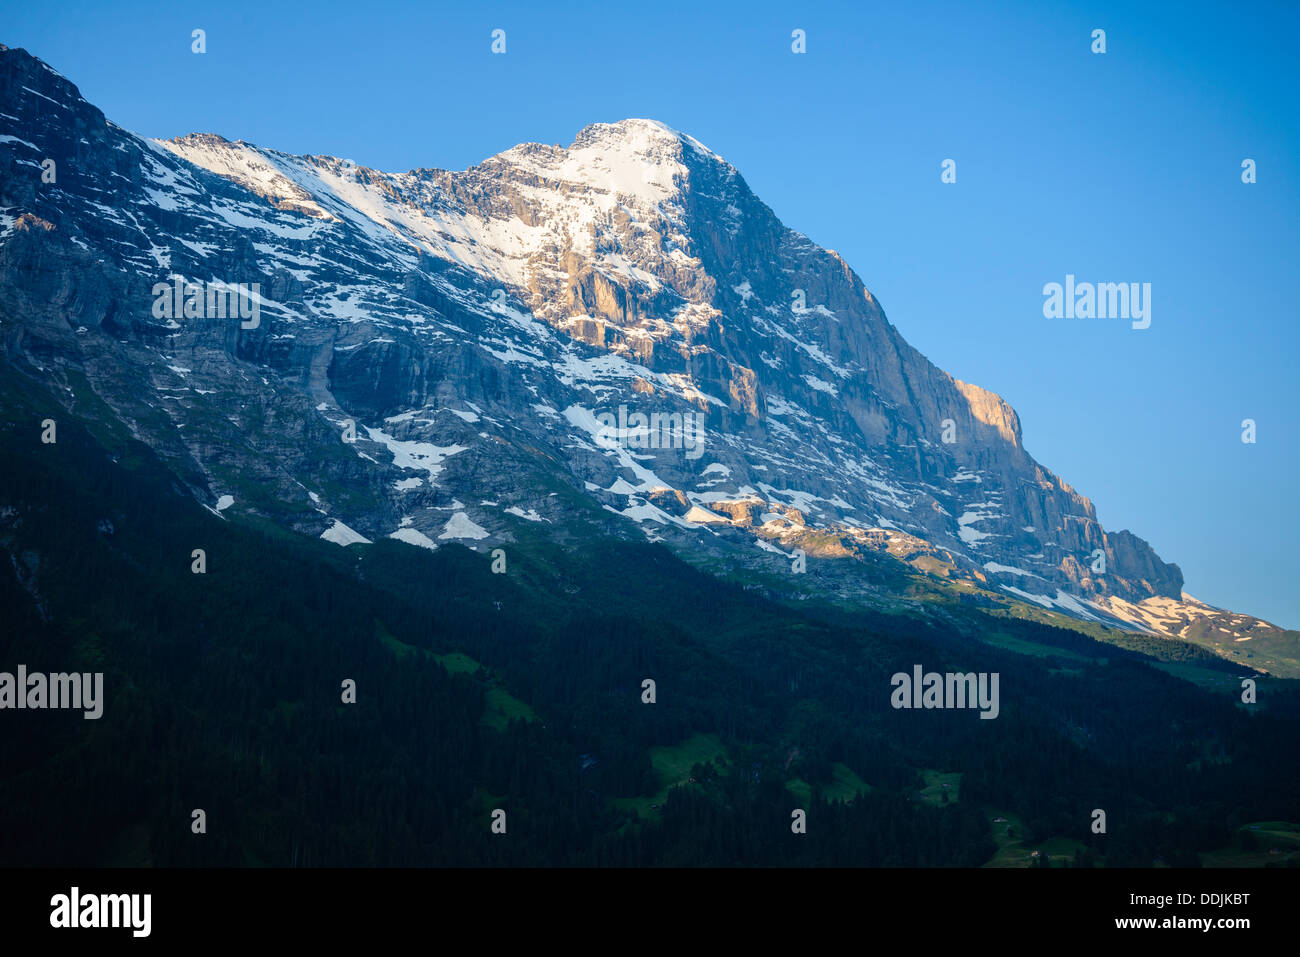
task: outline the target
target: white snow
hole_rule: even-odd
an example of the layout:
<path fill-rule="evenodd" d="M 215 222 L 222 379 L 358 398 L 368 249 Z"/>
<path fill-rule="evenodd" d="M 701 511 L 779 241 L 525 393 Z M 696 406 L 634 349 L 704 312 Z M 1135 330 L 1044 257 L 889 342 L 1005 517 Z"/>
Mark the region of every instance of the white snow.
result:
<path fill-rule="evenodd" d="M 838 397 L 838 390 L 830 383 L 811 375 L 806 374 L 801 377 L 811 388 Z"/>
<path fill-rule="evenodd" d="M 345 547 L 354 543 L 370 544 L 370 540 L 361 535 L 336 518 L 331 527 L 321 534 L 319 537 Z"/>
<path fill-rule="evenodd" d="M 697 524 L 727 524 L 731 520 L 727 517 L 705 509 L 697 505 L 693 505 L 684 516 L 685 521 Z"/>
<path fill-rule="evenodd" d="M 534 509 L 529 509 L 526 513 L 520 506 L 511 506 L 504 510 L 506 513 L 514 515 L 532 522 L 539 522 L 544 521 L 543 517 Z"/>
<path fill-rule="evenodd" d="M 629 486 L 628 493 L 650 491 L 658 487 L 669 487 L 652 471 L 642 466 L 628 450 L 621 446 L 605 447 L 597 436 L 603 435 L 604 427 L 592 411 L 580 405 L 575 404 L 566 408 L 562 414 L 570 424 L 590 435 L 599 450 L 603 450 L 606 455 L 615 457 L 621 466 L 631 471 L 641 484 L 635 487 Z"/>
<path fill-rule="evenodd" d="M 25 86 L 20 87 L 25 91 L 33 94 L 63 109 L 69 109 L 66 105 L 59 102 L 37 91 Z"/>
<path fill-rule="evenodd" d="M 387 537 L 432 550 L 437 548 L 436 543 L 416 529 L 408 527 L 400 527 Z"/>
<path fill-rule="evenodd" d="M 466 450 L 468 446 L 453 445 L 444 447 L 425 442 L 399 440 L 380 429 L 365 427 L 367 433 L 372 441 L 385 445 L 393 455 L 393 464 L 400 468 L 427 471 L 431 485 L 442 470 L 442 463 L 446 458 Z"/>
<path fill-rule="evenodd" d="M 1084 607 L 1084 602 L 1076 597 L 1058 589 L 1055 597 L 1028 592 L 1011 586 L 1001 585 L 1001 589 L 1016 595 L 1021 598 L 1050 609 L 1057 608 L 1064 610 L 1077 617 L 1093 621 L 1102 621 L 1100 617 Z M 1099 607 L 1092 603 L 1088 602 L 1094 608 Z"/>
<path fill-rule="evenodd" d="M 438 536 L 440 540 L 447 539 L 463 539 L 478 540 L 488 537 L 489 533 L 471 520 L 465 512 L 456 512 L 445 525 L 443 533 Z"/>
<path fill-rule="evenodd" d="M 992 561 L 984 563 L 983 568 L 987 571 L 1002 574 L 1011 574 L 1041 578 L 1042 577 L 1026 570 L 1013 566 L 1003 565 Z"/>
<path fill-rule="evenodd" d="M 35 151 L 39 152 L 39 148 L 34 144 L 30 142 L 11 135 L 0 134 L 0 144 L 7 143 L 19 143 Z"/>

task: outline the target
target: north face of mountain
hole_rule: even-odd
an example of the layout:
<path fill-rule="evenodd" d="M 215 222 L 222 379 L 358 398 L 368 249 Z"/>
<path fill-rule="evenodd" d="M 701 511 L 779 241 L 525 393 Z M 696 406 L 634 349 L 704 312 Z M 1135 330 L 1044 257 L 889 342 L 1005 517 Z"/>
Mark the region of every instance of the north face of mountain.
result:
<path fill-rule="evenodd" d="M 640 534 L 684 552 L 787 567 L 792 549 L 837 562 L 874 551 L 1101 621 L 1149 599 L 1181 600 L 1182 574 L 1133 533 L 1102 530 L 1091 503 L 1025 452 L 1019 417 L 998 395 L 945 374 L 904 341 L 855 272 L 837 255 L 782 225 L 726 161 L 693 139 L 647 119 L 588 126 L 568 148 L 524 143 L 465 171 L 378 172 L 335 157 L 294 156 L 206 134 L 155 143 L 114 126 L 63 77 L 23 51 L 0 49 L 0 317 L 7 363 L 63 386 L 67 413 L 126 430 L 158 451 L 195 495 L 225 515 L 254 514 L 342 544 L 391 536 L 428 548 L 450 540 L 486 549 L 511 541 L 525 522 L 558 536 Z M 258 323 L 209 315 L 158 315 L 158 286 L 257 283 Z M 637 414 L 700 424 L 697 443 L 652 442 Z M 609 420 L 630 423 L 623 442 L 609 441 Z"/>

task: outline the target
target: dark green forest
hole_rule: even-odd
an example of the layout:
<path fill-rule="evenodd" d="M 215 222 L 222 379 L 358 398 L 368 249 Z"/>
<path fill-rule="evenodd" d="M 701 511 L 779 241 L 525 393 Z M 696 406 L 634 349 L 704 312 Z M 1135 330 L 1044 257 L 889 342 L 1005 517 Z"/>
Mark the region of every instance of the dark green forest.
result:
<path fill-rule="evenodd" d="M 1022 843 L 1071 841 L 1070 866 L 1200 866 L 1207 851 L 1251 845 L 1247 822 L 1300 822 L 1300 694 L 1292 682 L 1268 681 L 1253 708 L 1156 667 L 1152 654 L 1239 676 L 1245 671 L 1178 642 L 1132 637 L 1121 648 L 1066 629 L 955 607 L 946 618 L 778 601 L 683 563 L 661 546 L 601 539 L 561 547 L 522 522 L 504 574 L 492 574 L 490 557 L 450 544 L 432 552 L 390 540 L 342 548 L 241 519 L 227 520 L 198 505 L 147 448 L 124 438 L 105 444 L 68 416 L 58 416 L 58 442 L 39 442 L 48 399 L 8 370 L 0 376 L 0 545 L 0 670 L 104 672 L 104 717 L 85 721 L 80 711 L 0 711 L 0 865 L 311 866 L 338 865 L 747 865 L 982 866 L 999 851 L 992 814 L 1014 815 Z M 889 677 L 918 663 L 928 671 L 999 672 L 1001 715 L 982 721 L 975 710 L 893 710 Z M 685 781 L 664 777 L 666 764 L 691 740 L 717 741 L 716 757 L 691 763 Z M 959 797 L 928 797 L 926 772 L 960 775 Z M 979 639 L 984 631 L 1046 649 L 1031 656 Z M 807 811 L 807 834 L 791 833 L 792 809 Z M 1106 810 L 1107 833 L 1090 832 L 1094 808 Z M 194 808 L 206 811 L 207 833 L 191 833 Z M 193 549 L 205 549 L 206 574 L 191 572 Z M 506 811 L 506 834 L 491 832 L 494 808 Z M 656 681 L 656 703 L 641 702 L 644 678 Z M 340 700 L 343 680 L 356 681 L 356 703 Z M 846 768 L 868 788 L 845 790 Z"/>

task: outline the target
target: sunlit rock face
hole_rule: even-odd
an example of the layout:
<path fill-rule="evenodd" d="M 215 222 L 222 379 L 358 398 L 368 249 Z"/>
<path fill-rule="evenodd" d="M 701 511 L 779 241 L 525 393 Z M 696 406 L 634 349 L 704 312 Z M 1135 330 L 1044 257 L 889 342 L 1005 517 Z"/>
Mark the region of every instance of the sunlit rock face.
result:
<path fill-rule="evenodd" d="M 779 222 L 731 165 L 694 139 L 647 119 L 590 125 L 567 147 L 523 143 L 466 171 L 378 172 L 335 157 L 295 156 L 206 134 L 152 142 L 113 125 L 62 76 L 19 49 L 0 52 L 0 335 L 11 367 L 61 384 L 69 414 L 118 423 L 160 452 L 195 496 L 228 518 L 250 512 L 340 544 L 391 536 L 431 549 L 451 540 L 485 550 L 514 539 L 524 522 L 558 536 L 642 535 L 707 560 L 784 562 L 792 549 L 848 567 L 870 551 L 985 583 L 1087 618 L 1154 598 L 1180 599 L 1183 576 L 1133 533 L 1103 531 L 1090 502 L 1024 451 L 1019 416 L 994 392 L 954 379 L 907 345 L 847 262 Z M 257 323 L 197 306 L 159 313 L 159 288 L 235 283 L 256 297 Z"/>

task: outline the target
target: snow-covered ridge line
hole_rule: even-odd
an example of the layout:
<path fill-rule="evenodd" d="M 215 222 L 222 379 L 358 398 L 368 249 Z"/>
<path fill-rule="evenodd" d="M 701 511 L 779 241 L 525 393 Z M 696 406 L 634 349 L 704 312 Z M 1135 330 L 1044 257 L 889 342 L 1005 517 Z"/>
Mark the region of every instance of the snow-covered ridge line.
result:
<path fill-rule="evenodd" d="M 767 504 L 745 521 L 790 547 L 802 536 L 821 540 L 828 557 L 866 547 L 935 559 L 945 568 L 1036 594 L 1176 595 L 1181 579 L 1134 537 L 1116 538 L 1100 528 L 1090 503 L 1022 451 L 1017 414 L 997 395 L 944 374 L 904 342 L 844 259 L 781 224 L 732 167 L 697 141 L 652 120 L 589 125 L 566 147 L 522 143 L 459 173 L 430 168 L 387 174 L 330 156 L 299 156 L 201 134 L 156 143 L 103 123 L 77 146 L 88 153 L 83 177 L 30 197 L 75 247 L 133 274 L 131 283 L 261 281 L 264 328 L 253 333 L 175 323 L 148 333 L 165 336 L 146 375 L 178 429 L 212 428 L 198 413 L 214 392 L 227 404 L 262 405 L 241 383 L 259 381 L 287 404 L 302 390 L 329 430 L 356 422 L 355 464 L 373 470 L 386 505 L 373 514 L 314 499 L 308 520 L 319 535 L 334 515 L 370 541 L 392 535 L 436 543 L 446 530 L 445 500 L 460 492 L 466 518 L 494 541 L 519 520 L 561 526 L 554 504 L 507 485 L 528 443 L 646 538 L 681 533 L 686 548 L 730 532 L 704 512 L 758 498 Z M 638 415 L 703 415 L 704 449 L 607 447 L 588 426 L 625 406 Z M 67 114 L 93 111 L 44 70 L 21 83 L 66 105 L 60 113 L 25 91 L 14 106 L 16 141 L 0 145 L 18 158 L 70 134 Z M 290 494 L 328 488 L 340 500 L 347 490 L 311 472 L 302 455 Z M 13 243 L 27 221 L 6 209 L 0 243 Z M 1104 583 L 1089 571 L 1097 549 L 1108 559 Z M 207 446 L 196 437 L 186 447 L 201 458 Z"/>

